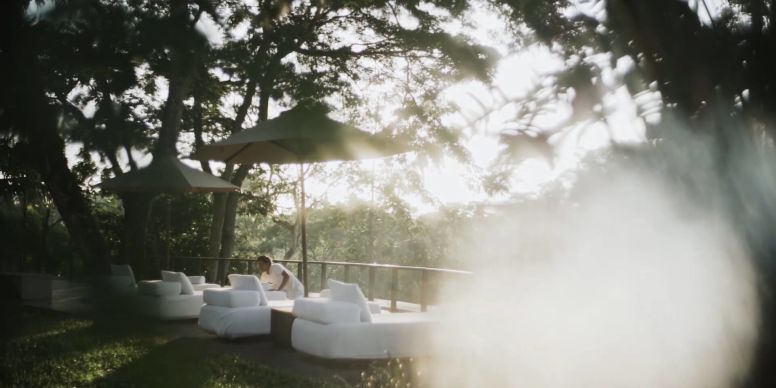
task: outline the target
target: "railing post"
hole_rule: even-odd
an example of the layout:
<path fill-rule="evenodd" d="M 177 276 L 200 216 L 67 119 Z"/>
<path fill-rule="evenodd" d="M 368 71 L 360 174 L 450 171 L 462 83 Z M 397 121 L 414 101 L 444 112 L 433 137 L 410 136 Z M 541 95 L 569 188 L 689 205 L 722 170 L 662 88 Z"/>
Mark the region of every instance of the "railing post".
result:
<path fill-rule="evenodd" d="M 327 264 L 322 262 L 321 267 L 321 273 L 320 286 L 320 290 L 322 290 L 325 288 L 326 284 Z"/>
<path fill-rule="evenodd" d="M 427 310 L 427 288 L 428 278 L 427 271 L 423 270 L 421 271 L 420 286 L 420 299 L 421 311 L 424 312 Z"/>
<path fill-rule="evenodd" d="M 344 282 L 348 283 L 350 278 L 350 270 L 351 266 L 349 265 L 345 265 L 344 272 Z"/>
<path fill-rule="evenodd" d="M 397 312 L 397 301 L 398 279 L 398 268 L 392 268 L 391 295 L 391 312 Z"/>
<path fill-rule="evenodd" d="M 220 261 L 223 261 L 223 263 L 219 262 L 219 269 L 224 268 L 223 272 L 219 270 L 219 274 L 221 275 L 221 283 L 222 285 L 226 284 L 227 279 L 227 275 L 230 270 L 229 268 L 230 262 L 229 264 L 228 258 L 219 258 Z"/>
<path fill-rule="evenodd" d="M 297 263 L 297 275 L 298 279 L 302 279 L 303 277 L 303 273 L 302 275 L 303 270 L 303 266 L 301 263 Z"/>
<path fill-rule="evenodd" d="M 368 297 L 369 301 L 373 301 L 374 299 L 374 294 L 375 272 L 375 267 L 371 266 L 369 268 L 368 289 Z"/>

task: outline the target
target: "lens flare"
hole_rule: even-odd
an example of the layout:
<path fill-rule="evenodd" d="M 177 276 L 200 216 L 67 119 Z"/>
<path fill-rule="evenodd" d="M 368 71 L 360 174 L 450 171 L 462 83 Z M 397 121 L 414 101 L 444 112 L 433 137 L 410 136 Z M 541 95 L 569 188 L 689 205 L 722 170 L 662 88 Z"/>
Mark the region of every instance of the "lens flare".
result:
<path fill-rule="evenodd" d="M 729 224 L 713 211 L 704 211 L 678 198 L 659 179 L 631 172 L 609 173 L 587 185 L 562 205 L 548 201 L 516 206 L 477 230 L 477 243 L 466 254 L 477 276 L 472 281 L 447 285 L 441 299 L 455 302 L 442 308 L 443 326 L 432 338 L 437 356 L 425 361 L 423 385 L 435 387 L 459 387 L 492 386 L 540 388 L 561 387 L 624 387 L 703 388 L 732 386 L 746 374 L 757 334 L 758 308 L 755 273 L 748 252 Z"/>

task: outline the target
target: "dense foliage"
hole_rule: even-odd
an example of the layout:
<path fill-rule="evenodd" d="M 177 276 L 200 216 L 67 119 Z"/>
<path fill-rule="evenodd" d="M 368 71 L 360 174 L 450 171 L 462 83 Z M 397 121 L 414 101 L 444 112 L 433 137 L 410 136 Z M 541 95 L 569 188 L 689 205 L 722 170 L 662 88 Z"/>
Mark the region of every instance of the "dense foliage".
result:
<path fill-rule="evenodd" d="M 438 97 L 447 85 L 465 78 L 487 80 L 492 74 L 495 52 L 460 33 L 452 34 L 443 27 L 463 15 L 469 6 L 464 2 L 443 2 L 431 7 L 418 2 L 352 2 L 221 1 L 217 2 L 136 0 L 123 3 L 76 1 L 41 2 L 20 0 L 4 3 L 1 55 L 4 86 L 0 122 L 4 197 L 24 215 L 28 203 L 39 200 L 55 205 L 48 207 L 61 218 L 76 251 L 73 260 L 81 270 L 105 272 L 109 261 L 131 263 L 141 277 L 152 276 L 161 264 L 156 258 L 162 253 L 230 257 L 235 249 L 235 220 L 238 207 L 272 219 L 278 194 L 298 195 L 294 177 L 274 167 L 245 165 L 220 168 L 203 163 L 202 168 L 240 185 L 247 176 L 264 190 L 248 190 L 242 195 L 215 194 L 210 198 L 159 197 L 157 193 L 119 193 L 118 200 L 91 188 L 99 180 L 136 171 L 145 154 L 184 156 L 212 140 L 217 140 L 303 101 L 323 101 L 337 108 L 339 119 L 356 119 L 367 129 L 388 128 L 385 133 L 401 137 L 418 148 L 420 161 L 449 152 L 465 159 L 454 133 L 440 119 L 451 108 Z M 17 182 L 43 181 L 38 198 L 16 190 Z M 294 234 L 299 228 L 294 218 L 279 224 Z M 25 254 L 11 248 L 5 258 L 10 262 Z M 283 256 L 295 256 L 298 244 L 291 243 Z M 405 173 L 417 182 L 419 171 L 412 167 Z"/>

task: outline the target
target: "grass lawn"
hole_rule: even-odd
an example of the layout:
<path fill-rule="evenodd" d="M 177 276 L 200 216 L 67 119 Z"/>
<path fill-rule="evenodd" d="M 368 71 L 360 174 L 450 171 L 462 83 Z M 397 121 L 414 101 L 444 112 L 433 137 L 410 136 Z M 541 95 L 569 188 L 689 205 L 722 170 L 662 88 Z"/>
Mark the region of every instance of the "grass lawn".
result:
<path fill-rule="evenodd" d="M 44 310 L 4 304 L 0 306 L 1 335 L 0 350 L 0 386 L 46 387 L 50 386 L 171 387 L 229 387 L 248 386 L 271 387 L 336 387 L 330 383 L 311 380 L 273 369 L 253 360 L 243 359 L 235 355 L 215 354 L 205 349 L 199 342 L 173 336 L 158 328 L 161 324 L 150 325 L 115 317 L 74 317 Z"/>

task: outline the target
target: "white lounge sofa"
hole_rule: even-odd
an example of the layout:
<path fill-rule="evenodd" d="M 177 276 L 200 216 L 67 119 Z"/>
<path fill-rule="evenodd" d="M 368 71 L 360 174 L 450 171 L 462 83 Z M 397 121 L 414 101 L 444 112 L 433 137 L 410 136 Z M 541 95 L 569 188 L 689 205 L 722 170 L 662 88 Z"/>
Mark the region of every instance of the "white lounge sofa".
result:
<path fill-rule="evenodd" d="M 253 275 L 246 275 L 230 274 L 228 278 L 232 288 L 214 289 L 203 290 L 205 304 L 201 310 L 198 322 L 199 327 L 220 337 L 227 338 L 235 338 L 269 334 L 271 327 L 271 307 L 293 306 L 294 301 L 286 298 L 283 292 L 266 291 L 257 277 Z"/>
<path fill-rule="evenodd" d="M 371 314 L 368 304 L 358 285 L 339 282 L 330 279 L 329 284 L 331 298 L 306 298 L 297 300 L 294 305 L 293 313 L 296 317 L 293 324 L 291 341 L 293 349 L 307 354 L 326 359 L 376 359 L 409 357 L 425 355 L 430 348 L 428 340 L 437 323 L 431 313 L 409 313 Z"/>
<path fill-rule="evenodd" d="M 138 309 L 145 314 L 162 320 L 183 319 L 192 319 L 198 317 L 203 303 L 203 291 L 196 291 L 187 276 L 181 272 L 173 272 L 165 271 L 164 280 L 151 280 L 138 282 L 136 301 Z"/>

